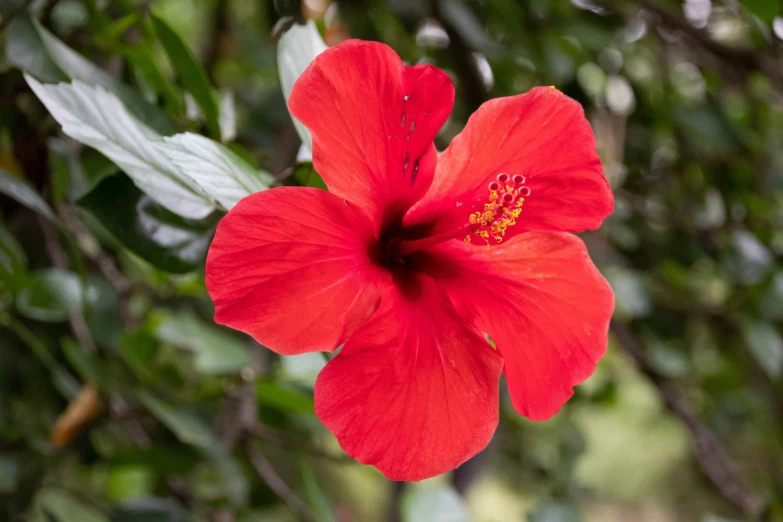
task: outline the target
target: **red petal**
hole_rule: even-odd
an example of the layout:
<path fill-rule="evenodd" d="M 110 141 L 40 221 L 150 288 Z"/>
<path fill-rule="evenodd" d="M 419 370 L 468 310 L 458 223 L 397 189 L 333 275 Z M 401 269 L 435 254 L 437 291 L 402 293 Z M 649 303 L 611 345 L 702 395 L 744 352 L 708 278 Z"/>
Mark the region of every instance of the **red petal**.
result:
<path fill-rule="evenodd" d="M 386 270 L 372 264 L 368 252 L 375 241 L 369 218 L 357 207 L 323 190 L 307 188 L 282 187 L 263 191 L 244 198 L 221 220 L 208 254 L 206 266 L 206 287 L 215 304 L 215 321 L 250 334 L 260 343 L 279 353 L 294 354 L 310 351 L 332 351 L 372 316 L 378 305 L 383 291 L 392 281 Z"/>
<path fill-rule="evenodd" d="M 434 180 L 427 194 L 405 217 L 406 225 L 429 223 L 433 233 L 443 232 L 467 224 L 469 214 L 482 208 L 488 197 L 488 184 L 501 173 L 525 175 L 531 194 L 526 199 L 516 226 L 509 227 L 506 237 L 528 230 L 579 231 L 598 228 L 602 221 L 613 211 L 613 195 L 603 172 L 594 136 L 580 105 L 554 88 L 536 88 L 523 95 L 494 99 L 484 104 L 472 115 L 462 133 L 457 136 L 439 158 Z"/>
<path fill-rule="evenodd" d="M 430 169 L 425 169 L 421 157 L 429 152 L 434 137 L 452 110 L 455 90 L 450 79 L 443 71 L 428 65 L 406 67 L 391 48 L 381 43 L 349 40 L 319 55 L 296 82 L 289 100 L 290 111 L 312 132 L 314 168 L 323 178 L 332 193 L 356 203 L 374 219 L 378 229 L 401 214 L 427 190 L 432 178 L 435 158 L 430 158 Z"/>
<path fill-rule="evenodd" d="M 315 406 L 318 417 L 335 435 L 346 452 L 361 462 L 375 466 L 391 480 L 417 481 L 451 470 L 482 450 L 490 440 L 498 422 L 498 382 L 503 362 L 485 340 L 468 328 L 456 314 L 445 293 L 427 276 L 419 274 L 409 287 L 394 286 L 388 290 L 376 315 L 347 341 L 343 349 L 319 374 L 315 387 Z"/>
<path fill-rule="evenodd" d="M 462 316 L 471 319 L 494 340 L 505 361 L 505 372 L 513 405 L 519 413 L 533 420 L 545 420 L 554 415 L 573 394 L 572 387 L 591 375 L 606 349 L 608 327 L 614 306 L 614 298 L 611 288 L 593 264 L 581 240 L 568 233 L 530 232 L 489 248 L 477 248 L 454 241 L 421 255 L 421 268 L 434 276 L 440 286 L 444 287 Z"/>

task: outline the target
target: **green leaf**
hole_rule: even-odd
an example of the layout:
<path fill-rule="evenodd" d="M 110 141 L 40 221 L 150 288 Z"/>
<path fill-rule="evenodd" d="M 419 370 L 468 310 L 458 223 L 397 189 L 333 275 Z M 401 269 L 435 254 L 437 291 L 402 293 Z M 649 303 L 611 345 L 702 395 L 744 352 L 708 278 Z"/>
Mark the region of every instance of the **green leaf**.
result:
<path fill-rule="evenodd" d="M 105 279 L 95 276 L 88 276 L 85 297 L 85 319 L 96 342 L 100 345 L 111 347 L 116 346 L 124 329 L 124 325 L 119 310 L 119 297 L 113 286 Z"/>
<path fill-rule="evenodd" d="M 403 522 L 469 522 L 469 514 L 465 503 L 455 490 L 449 487 L 441 486 L 428 486 L 416 485 L 407 489 L 403 496 L 401 509 Z"/>
<path fill-rule="evenodd" d="M 159 94 L 163 97 L 168 108 L 172 113 L 178 116 L 184 115 L 185 111 L 185 106 L 182 97 L 175 87 L 161 72 L 154 60 L 150 52 L 146 49 L 137 47 L 126 46 L 122 48 L 122 53 L 143 76 L 155 90 Z"/>
<path fill-rule="evenodd" d="M 18 42 L 19 46 L 24 45 L 24 49 L 17 48 L 12 56 L 10 50 L 6 50 L 10 62 L 18 68 L 27 72 L 40 80 L 50 82 L 68 79 L 80 81 L 91 86 L 101 86 L 116 95 L 133 115 L 164 136 L 176 133 L 178 128 L 164 112 L 146 102 L 140 94 L 85 58 L 69 47 L 33 19 L 19 19 L 23 21 L 14 21 L 20 34 Z M 35 32 L 30 32 L 30 25 Z"/>
<path fill-rule="evenodd" d="M 5 495 L 9 495 L 14 493 L 18 487 L 23 463 L 21 458 L 10 455 L 8 456 L 0 455 L 0 494 Z"/>
<path fill-rule="evenodd" d="M 38 213 L 56 224 L 59 220 L 51 208 L 36 191 L 30 183 L 0 168 L 0 192 L 14 199 L 19 203 Z"/>
<path fill-rule="evenodd" d="M 271 406 L 282 410 L 314 414 L 314 405 L 312 397 L 303 393 L 290 388 L 286 388 L 269 381 L 258 381 L 256 384 L 256 392 L 262 406 Z"/>
<path fill-rule="evenodd" d="M 203 67 L 180 37 L 167 23 L 157 16 L 152 15 L 152 20 L 155 31 L 164 48 L 169 59 L 183 85 L 191 94 L 201 109 L 206 119 L 208 128 L 211 136 L 217 139 L 221 136 L 219 120 L 220 114 L 217 97 L 208 79 L 206 72 Z"/>
<path fill-rule="evenodd" d="M 777 272 L 767 287 L 761 299 L 760 307 L 762 315 L 767 319 L 776 320 L 783 319 L 783 272 Z"/>
<path fill-rule="evenodd" d="M 123 466 L 127 465 L 136 466 L 154 467 L 159 474 L 163 475 L 188 473 L 199 463 L 194 448 L 178 444 L 165 445 L 157 444 L 147 448 L 143 448 L 128 446 L 117 450 L 111 457 L 109 463 L 111 465 Z"/>
<path fill-rule="evenodd" d="M 35 76 L 43 81 L 50 82 L 63 81 L 69 79 L 58 67 L 47 51 L 33 22 L 28 17 L 15 17 L 8 26 L 5 53 L 8 63 Z"/>
<path fill-rule="evenodd" d="M 311 162 L 298 163 L 294 169 L 293 176 L 301 186 L 315 187 L 327 190 L 327 187 L 321 176 L 316 172 Z"/>
<path fill-rule="evenodd" d="M 110 522 L 108 516 L 96 508 L 91 506 L 64 490 L 47 488 L 38 492 L 35 496 L 30 519 L 35 522 L 49 522 L 53 518 L 61 522 Z"/>
<path fill-rule="evenodd" d="M 158 326 L 155 331 L 155 335 L 160 341 L 169 343 L 180 348 L 191 350 L 196 354 L 195 361 L 195 366 L 201 373 L 213 374 L 237 373 L 250 364 L 250 357 L 248 352 L 247 343 L 240 340 L 237 336 L 212 326 L 207 325 L 198 319 L 195 314 L 189 311 L 181 311 L 176 313 L 168 314 Z"/>
<path fill-rule="evenodd" d="M 93 353 L 89 353 L 77 342 L 73 339 L 69 338 L 64 338 L 61 343 L 63 352 L 71 365 L 83 380 L 88 382 L 98 389 L 101 390 L 105 389 L 106 381 L 106 376 L 102 368 L 99 358 Z"/>
<path fill-rule="evenodd" d="M 143 502 L 139 502 L 132 506 L 125 506 L 120 509 L 113 511 L 112 515 L 111 522 L 193 522 L 195 519 L 183 512 L 181 508 L 174 502 L 170 500 L 160 500 L 147 497 Z"/>
<path fill-rule="evenodd" d="M 306 497 L 316 516 L 321 522 L 337 522 L 332 509 L 328 496 L 321 487 L 314 472 L 313 468 L 307 460 L 302 460 L 302 476 Z"/>
<path fill-rule="evenodd" d="M 225 452 L 221 446 L 216 444 L 208 448 L 202 449 L 202 453 L 211 463 L 218 475 L 222 487 L 232 504 L 239 506 L 243 506 L 247 504 L 250 489 L 250 485 L 238 461 L 230 455 Z"/>
<path fill-rule="evenodd" d="M 249 491 L 249 484 L 236 460 L 226 453 L 212 434 L 207 425 L 199 418 L 187 412 L 173 408 L 144 391 L 138 393 L 139 398 L 155 417 L 175 434 L 181 442 L 194 446 L 210 461 L 219 475 L 221 483 L 234 505 L 245 505 Z"/>
<path fill-rule="evenodd" d="M 783 7 L 780 0 L 742 0 L 742 4 L 751 12 L 767 23 L 771 23 L 776 16 L 780 16 Z"/>
<path fill-rule="evenodd" d="M 157 341 L 148 334 L 141 332 L 132 332 L 122 336 L 120 342 L 120 347 L 121 353 L 126 362 L 138 379 L 144 382 L 155 382 L 155 376 L 151 370 L 154 358 L 158 349 Z"/>
<path fill-rule="evenodd" d="M 90 212 L 128 249 L 160 269 L 173 273 L 185 273 L 202 268 L 212 235 L 210 222 L 187 220 L 172 213 L 161 207 L 144 194 L 125 176 L 112 176 L 103 180 L 90 193 L 78 200 L 77 204 Z"/>
<path fill-rule="evenodd" d="M 203 448 L 215 446 L 217 442 L 206 424 L 199 418 L 187 412 L 173 408 L 145 391 L 138 392 L 138 397 L 145 407 L 183 443 Z"/>
<path fill-rule="evenodd" d="M 768 323 L 756 321 L 744 321 L 742 328 L 742 332 L 746 342 L 757 362 L 768 375 L 774 379 L 779 379 L 783 370 L 783 340 L 775 328 Z"/>
<path fill-rule="evenodd" d="M 116 502 L 124 503 L 130 500 L 148 497 L 154 493 L 155 479 L 155 474 L 152 468 L 144 466 L 134 465 L 129 465 L 125 466 L 112 467 L 107 483 L 107 493 L 110 499 Z"/>
<path fill-rule="evenodd" d="M 581 522 L 581 518 L 578 512 L 573 508 L 565 504 L 553 502 L 545 504 L 537 509 L 534 513 L 529 516 L 529 522 Z"/>
<path fill-rule="evenodd" d="M 29 318 L 46 322 L 61 322 L 67 320 L 70 314 L 81 308 L 83 290 L 81 281 L 77 275 L 69 271 L 56 269 L 48 269 L 36 272 L 32 274 L 18 295 L 16 304 L 20 313 Z"/>
<path fill-rule="evenodd" d="M 0 220 L 0 279 L 6 284 L 8 289 L 15 292 L 23 282 L 23 277 L 27 269 L 27 257 L 22 247 L 16 239 Z"/>

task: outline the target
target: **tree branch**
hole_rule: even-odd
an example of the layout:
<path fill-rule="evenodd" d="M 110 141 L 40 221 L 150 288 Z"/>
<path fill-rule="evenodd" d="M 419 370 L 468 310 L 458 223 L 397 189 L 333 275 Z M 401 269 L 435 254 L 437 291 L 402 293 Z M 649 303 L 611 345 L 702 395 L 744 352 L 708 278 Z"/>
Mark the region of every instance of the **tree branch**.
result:
<path fill-rule="evenodd" d="M 43 233 L 46 250 L 54 267 L 61 270 L 65 270 L 69 269 L 67 257 L 58 240 L 56 227 L 43 217 L 38 216 L 38 223 Z M 95 352 L 96 346 L 83 315 L 83 310 L 77 310 L 70 314 L 69 319 L 69 323 L 74 334 L 81 346 L 88 352 Z"/>
<path fill-rule="evenodd" d="M 99 246 L 93 250 L 81 249 L 82 253 L 95 263 L 100 271 L 112 286 L 118 295 L 120 314 L 126 329 L 130 331 L 135 330 L 138 325 L 138 321 L 131 312 L 129 303 L 131 290 L 131 285 L 120 269 L 116 265 L 113 259 Z M 73 207 L 66 205 L 61 205 L 57 208 L 67 230 L 73 234 L 78 245 L 91 244 L 100 245 L 92 234 L 82 223 Z"/>
<path fill-rule="evenodd" d="M 643 347 L 636 339 L 628 325 L 612 320 L 611 329 L 620 345 L 633 359 L 642 373 L 648 377 L 657 388 L 668 409 L 682 420 L 693 437 L 695 455 L 703 470 L 725 499 L 735 506 L 745 515 L 758 515 L 762 508 L 761 502 L 739 474 L 730 456 L 713 432 L 701 422 L 682 393 L 666 378 L 650 365 Z"/>
<path fill-rule="evenodd" d="M 701 48 L 722 61 L 725 66 L 740 72 L 745 76 L 748 72 L 758 71 L 768 76 L 779 90 L 783 89 L 783 76 L 779 70 L 776 57 L 766 50 L 753 50 L 731 47 L 716 41 L 704 30 L 691 25 L 688 21 L 661 6 L 654 0 L 634 0 L 634 3 L 657 16 L 661 24 L 671 29 L 679 31 Z"/>
<path fill-rule="evenodd" d="M 247 454 L 251 464 L 261 479 L 288 507 L 291 511 L 301 519 L 307 522 L 318 522 L 318 520 L 307 506 L 283 480 L 277 473 L 271 464 L 257 448 L 252 440 L 248 440 L 245 446 Z"/>
<path fill-rule="evenodd" d="M 279 431 L 260 423 L 259 423 L 250 431 L 254 436 L 281 447 L 296 452 L 306 454 L 313 457 L 325 459 L 336 463 L 347 464 L 356 464 L 355 460 L 347 455 L 342 455 L 330 453 L 322 449 L 313 447 L 306 442 L 298 440 L 289 433 Z"/>

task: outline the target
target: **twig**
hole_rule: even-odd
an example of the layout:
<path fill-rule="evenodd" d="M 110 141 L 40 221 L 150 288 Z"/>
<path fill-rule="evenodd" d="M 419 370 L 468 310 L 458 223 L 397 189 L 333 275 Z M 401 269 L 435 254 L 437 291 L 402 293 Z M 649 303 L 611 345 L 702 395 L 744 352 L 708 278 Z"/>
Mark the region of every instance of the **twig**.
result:
<path fill-rule="evenodd" d="M 340 455 L 331 453 L 319 448 L 314 448 L 307 443 L 292 437 L 290 433 L 281 432 L 263 424 L 259 423 L 251 429 L 251 433 L 257 437 L 273 444 L 292 451 L 306 454 L 313 457 L 320 458 L 332 461 L 336 463 L 348 464 L 357 463 L 354 459 L 347 455 Z"/>
<path fill-rule="evenodd" d="M 611 329 L 622 348 L 634 359 L 640 371 L 650 379 L 657 388 L 668 409 L 682 420 L 691 433 L 695 444 L 695 455 L 705 473 L 727 501 L 734 505 L 745 515 L 758 515 L 762 508 L 761 502 L 739 474 L 730 456 L 713 432 L 700 421 L 684 396 L 673 384 L 650 365 L 643 347 L 635 338 L 628 325 L 612 320 Z"/>
<path fill-rule="evenodd" d="M 152 444 L 152 440 L 146 432 L 141 424 L 138 420 L 129 415 L 130 410 L 124 399 L 118 394 L 113 394 L 109 400 L 110 410 L 113 416 L 121 421 L 124 425 L 134 443 L 141 448 L 149 448 Z"/>
<path fill-rule="evenodd" d="M 206 55 L 204 59 L 204 65 L 211 82 L 215 83 L 215 71 L 216 67 L 225 47 L 225 40 L 228 36 L 229 22 L 229 4 L 228 0 L 218 0 L 212 19 L 211 33 L 206 51 Z"/>
<path fill-rule="evenodd" d="M 391 500 L 386 517 L 386 522 L 401 522 L 402 518 L 401 513 L 401 500 L 405 491 L 406 486 L 406 482 L 398 481 L 392 482 Z"/>
<path fill-rule="evenodd" d="M 309 522 L 318 522 L 318 520 L 308 507 L 283 480 L 275 470 L 271 464 L 255 446 L 253 440 L 248 440 L 245 446 L 247 454 L 251 464 L 259 476 L 268 487 L 287 505 L 290 510 L 302 520 Z"/>
<path fill-rule="evenodd" d="M 54 267 L 58 269 L 64 270 L 68 269 L 68 262 L 67 257 L 61 246 L 57 235 L 57 231 L 54 225 L 41 216 L 38 216 L 38 222 L 44 236 L 44 240 L 46 249 Z M 69 323 L 74 334 L 81 346 L 88 352 L 95 352 L 96 346 L 83 315 L 82 310 L 77 310 L 70 314 L 69 319 Z"/>
<path fill-rule="evenodd" d="M 138 325 L 138 321 L 131 311 L 129 302 L 132 288 L 127 279 L 111 258 L 99 246 L 90 252 L 83 248 L 82 252 L 94 263 L 116 291 L 118 295 L 120 314 L 126 329 L 130 331 L 135 330 Z M 66 228 L 75 236 L 78 245 L 93 244 L 99 245 L 92 234 L 82 223 L 73 207 L 66 205 L 60 205 L 58 209 Z"/>

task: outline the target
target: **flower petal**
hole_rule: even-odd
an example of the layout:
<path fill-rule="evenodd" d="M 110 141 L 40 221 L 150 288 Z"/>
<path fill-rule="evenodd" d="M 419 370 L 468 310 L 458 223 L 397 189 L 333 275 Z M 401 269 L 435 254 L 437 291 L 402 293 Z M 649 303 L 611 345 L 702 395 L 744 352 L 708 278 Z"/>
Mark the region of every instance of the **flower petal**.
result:
<path fill-rule="evenodd" d="M 296 82 L 289 100 L 289 107 L 293 115 L 309 128 L 313 136 L 313 160 L 315 169 L 323 178 L 332 193 L 354 202 L 365 210 L 376 222 L 377 230 L 402 214 L 414 202 L 423 195 L 431 182 L 434 166 L 428 172 L 423 166 L 422 156 L 431 154 L 432 141 L 450 113 L 454 98 L 454 88 L 450 79 L 443 71 L 428 65 L 406 67 L 390 47 L 376 42 L 349 40 L 320 54 Z"/>
<path fill-rule="evenodd" d="M 613 195 L 604 174 L 593 133 L 581 107 L 577 102 L 553 88 L 536 88 L 525 94 L 492 100 L 484 104 L 472 115 L 462 133 L 455 137 L 448 148 L 440 155 L 434 179 L 427 194 L 406 214 L 404 222 L 407 226 L 427 224 L 432 234 L 457 228 L 468 223 L 469 214 L 483 208 L 489 194 L 488 185 L 501 173 L 525 175 L 530 194 L 526 199 L 516 226 L 509 227 L 506 237 L 530 230 L 575 231 L 598 228 L 602 221 L 613 211 Z"/>
<path fill-rule="evenodd" d="M 593 264 L 582 241 L 572 234 L 549 232 L 529 232 L 488 248 L 476 248 L 454 240 L 420 255 L 416 262 L 420 268 L 433 275 L 452 300 L 460 314 L 491 336 L 504 359 L 506 377 L 513 405 L 519 413 L 533 420 L 545 420 L 554 415 L 573 394 L 572 387 L 589 377 L 606 350 L 608 326 L 614 306 L 614 297 L 611 288 Z"/>
<path fill-rule="evenodd" d="M 463 324 L 444 293 L 428 276 L 419 273 L 410 284 L 397 284 L 385 293 L 381 306 L 373 319 L 352 336 L 341 351 L 320 373 L 315 384 L 315 406 L 318 417 L 335 435 L 346 452 L 361 462 L 375 466 L 391 480 L 417 481 L 451 470 L 479 452 L 489 443 L 498 422 L 498 382 L 503 362 L 483 338 Z"/>
<path fill-rule="evenodd" d="M 375 241 L 368 217 L 357 207 L 323 190 L 308 188 L 281 187 L 256 193 L 241 200 L 220 222 L 208 254 L 206 266 L 206 287 L 215 304 L 215 321 L 250 334 L 260 343 L 279 353 L 296 354 L 311 351 L 332 351 L 360 326 L 370 318 L 379 305 L 382 292 L 392 282 L 389 272 L 373 264 L 370 259 L 370 251 Z"/>

